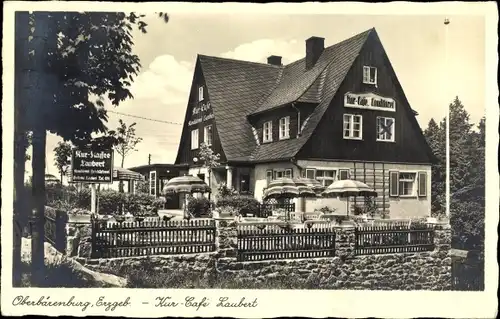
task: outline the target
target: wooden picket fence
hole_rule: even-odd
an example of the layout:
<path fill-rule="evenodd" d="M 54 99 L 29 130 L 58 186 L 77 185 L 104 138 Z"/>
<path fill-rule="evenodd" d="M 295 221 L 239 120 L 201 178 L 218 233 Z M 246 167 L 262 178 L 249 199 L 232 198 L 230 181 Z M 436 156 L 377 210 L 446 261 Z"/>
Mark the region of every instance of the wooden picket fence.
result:
<path fill-rule="evenodd" d="M 430 226 L 426 226 L 415 228 L 402 225 L 391 225 L 387 226 L 370 226 L 355 228 L 355 255 L 398 253 L 432 251 L 434 248 L 434 228 Z"/>
<path fill-rule="evenodd" d="M 210 252 L 215 250 L 215 236 L 216 228 L 214 220 L 195 219 L 193 220 L 171 221 L 166 222 L 158 219 L 157 221 L 129 222 L 115 223 L 111 224 L 97 220 L 92 220 L 92 258 L 134 257 L 132 256 L 158 255 L 187 254 Z"/>
<path fill-rule="evenodd" d="M 239 227 L 237 235 L 238 251 L 237 257 L 238 261 L 253 261 L 279 259 L 313 258 L 322 257 L 334 257 L 335 253 L 335 232 L 331 227 L 315 228 L 293 228 L 267 227 L 263 229 L 256 229 L 252 227 Z"/>

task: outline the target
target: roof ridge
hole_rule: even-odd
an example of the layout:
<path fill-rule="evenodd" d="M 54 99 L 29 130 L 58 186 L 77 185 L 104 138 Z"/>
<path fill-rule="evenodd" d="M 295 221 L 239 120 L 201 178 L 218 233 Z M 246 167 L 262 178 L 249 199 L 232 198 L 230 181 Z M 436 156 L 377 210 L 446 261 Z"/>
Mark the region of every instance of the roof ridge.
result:
<path fill-rule="evenodd" d="M 275 68 L 283 69 L 285 67 L 283 66 L 279 66 L 271 64 L 265 63 L 248 61 L 235 59 L 229 58 L 225 58 L 216 56 L 212 56 L 200 54 L 198 54 L 198 57 L 202 57 L 206 58 L 222 60 L 228 61 L 254 65 L 265 66 Z"/>

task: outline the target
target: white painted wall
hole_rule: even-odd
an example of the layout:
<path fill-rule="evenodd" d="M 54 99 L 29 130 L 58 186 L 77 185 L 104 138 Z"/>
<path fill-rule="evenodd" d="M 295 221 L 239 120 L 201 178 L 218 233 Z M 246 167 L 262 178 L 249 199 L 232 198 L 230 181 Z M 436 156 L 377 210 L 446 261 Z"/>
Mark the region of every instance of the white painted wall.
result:
<path fill-rule="evenodd" d="M 418 217 L 426 217 L 431 215 L 431 165 L 384 163 L 383 165 L 386 171 L 394 170 L 401 171 L 414 172 L 423 171 L 427 172 L 427 197 L 386 197 L 390 204 L 389 212 L 391 218 Z M 345 168 L 354 169 L 354 162 L 317 161 L 299 160 L 298 165 L 304 168 L 314 168 L 319 169 L 323 168 L 336 169 Z M 307 211 L 314 210 L 314 208 L 320 208 L 329 204 L 336 208 L 340 206 L 344 203 L 343 199 L 306 199 L 306 207 Z M 373 163 L 366 163 L 366 169 L 373 169 Z M 375 163 L 375 169 L 382 169 L 382 163 Z M 362 168 L 364 163 L 356 162 L 356 168 Z M 387 190 L 389 186 L 387 182 L 385 186 Z M 345 208 L 337 211 L 345 211 Z"/>

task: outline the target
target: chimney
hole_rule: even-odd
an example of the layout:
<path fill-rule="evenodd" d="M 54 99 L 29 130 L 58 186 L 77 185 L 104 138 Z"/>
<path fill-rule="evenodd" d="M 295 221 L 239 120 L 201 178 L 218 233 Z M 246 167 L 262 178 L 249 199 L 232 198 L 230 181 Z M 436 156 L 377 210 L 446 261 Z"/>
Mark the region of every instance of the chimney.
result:
<path fill-rule="evenodd" d="M 282 64 L 281 62 L 282 58 L 283 57 L 279 56 L 272 55 L 267 58 L 267 63 L 272 65 L 281 66 Z"/>
<path fill-rule="evenodd" d="M 312 68 L 315 64 L 321 55 L 324 49 L 324 38 L 313 36 L 306 40 L 306 70 L 308 70 Z"/>

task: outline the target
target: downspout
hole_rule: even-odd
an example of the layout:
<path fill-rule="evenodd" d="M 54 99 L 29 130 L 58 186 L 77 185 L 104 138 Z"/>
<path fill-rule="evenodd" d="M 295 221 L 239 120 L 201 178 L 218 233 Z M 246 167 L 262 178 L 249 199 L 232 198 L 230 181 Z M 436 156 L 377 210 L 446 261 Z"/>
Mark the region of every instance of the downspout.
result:
<path fill-rule="evenodd" d="M 300 205 L 300 207 L 299 212 L 304 213 L 305 213 L 306 207 L 306 199 L 304 198 L 299 198 L 298 203 L 296 204 Z M 291 163 L 296 166 L 299 170 L 299 179 L 302 175 L 303 168 L 302 167 L 298 165 L 297 161 L 293 156 L 290 160 Z"/>
<path fill-rule="evenodd" d="M 293 102 L 292 102 L 291 106 L 297 111 L 298 121 L 297 136 L 298 138 L 301 134 L 301 125 L 300 110 L 294 105 L 297 103 Z"/>

